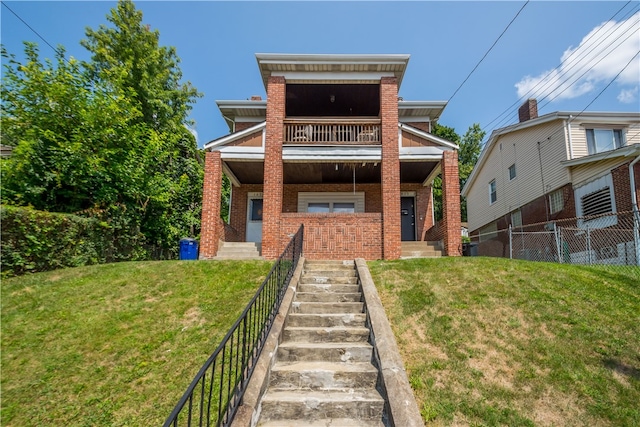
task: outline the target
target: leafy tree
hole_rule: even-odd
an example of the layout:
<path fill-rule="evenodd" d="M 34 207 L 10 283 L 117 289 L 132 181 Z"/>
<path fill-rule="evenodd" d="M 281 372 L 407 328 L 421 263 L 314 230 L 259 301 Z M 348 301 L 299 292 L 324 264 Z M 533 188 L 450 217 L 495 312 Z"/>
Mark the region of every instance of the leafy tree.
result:
<path fill-rule="evenodd" d="M 434 179 L 433 186 L 434 212 L 435 221 L 441 221 L 443 217 L 442 196 L 442 179 L 440 174 Z M 434 123 L 432 130 L 433 134 L 456 144 L 459 144 L 460 136 L 456 133 L 454 128 Z"/>
<path fill-rule="evenodd" d="M 460 143 L 459 158 L 460 189 L 462 189 L 466 183 L 469 176 L 478 160 L 482 147 L 482 141 L 487 133 L 480 126 L 478 123 L 474 123 L 463 136 Z M 462 221 L 467 222 L 467 203 L 466 198 L 461 197 L 461 207 Z"/>
<path fill-rule="evenodd" d="M 92 52 L 92 60 L 84 63 L 66 59 L 62 47 L 58 51 L 54 61 L 41 61 L 36 44 L 25 44 L 25 60 L 21 63 L 3 50 L 5 73 L 2 84 L 2 142 L 15 147 L 12 157 L 2 160 L 2 202 L 56 212 L 70 212 L 87 216 L 98 216 L 139 242 L 140 250 L 133 257 L 149 256 L 144 246 L 150 244 L 163 251 L 176 250 L 178 239 L 186 235 L 196 235 L 199 231 L 203 174 L 202 159 L 194 137 L 188 129 L 188 112 L 199 93 L 188 83 L 179 83 L 182 77 L 175 49 L 158 46 L 159 33 L 142 24 L 142 15 L 130 1 L 120 1 L 108 17 L 113 27 L 100 26 L 98 30 L 87 29 L 87 39 L 81 43 Z"/>

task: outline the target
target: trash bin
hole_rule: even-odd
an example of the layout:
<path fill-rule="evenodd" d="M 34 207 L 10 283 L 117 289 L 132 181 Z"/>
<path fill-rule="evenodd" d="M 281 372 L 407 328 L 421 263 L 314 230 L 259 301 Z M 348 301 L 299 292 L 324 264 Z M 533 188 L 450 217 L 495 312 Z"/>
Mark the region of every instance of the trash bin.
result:
<path fill-rule="evenodd" d="M 467 243 L 463 243 L 462 246 L 463 252 L 463 256 L 478 256 L 478 243 L 474 242 L 471 242 Z"/>
<path fill-rule="evenodd" d="M 180 244 L 179 259 L 182 260 L 198 260 L 198 243 L 196 239 L 190 238 L 184 238 L 180 240 Z"/>

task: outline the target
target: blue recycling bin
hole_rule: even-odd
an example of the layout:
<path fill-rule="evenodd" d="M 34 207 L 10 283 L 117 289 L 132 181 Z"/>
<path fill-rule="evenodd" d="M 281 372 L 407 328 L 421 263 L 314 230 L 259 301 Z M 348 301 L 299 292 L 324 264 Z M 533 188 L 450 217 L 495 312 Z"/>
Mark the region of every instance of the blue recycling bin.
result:
<path fill-rule="evenodd" d="M 198 260 L 198 241 L 192 238 L 184 238 L 180 240 L 180 245 L 179 260 Z"/>

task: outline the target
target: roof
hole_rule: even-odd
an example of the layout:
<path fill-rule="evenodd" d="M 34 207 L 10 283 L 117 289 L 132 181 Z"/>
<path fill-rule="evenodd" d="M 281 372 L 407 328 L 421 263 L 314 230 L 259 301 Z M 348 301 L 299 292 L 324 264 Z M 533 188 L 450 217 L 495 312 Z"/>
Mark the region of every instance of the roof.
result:
<path fill-rule="evenodd" d="M 246 118 L 256 122 L 262 121 L 266 119 L 266 114 L 267 100 L 215 100 L 217 105 L 230 130 L 233 131 L 233 126 L 238 117 Z"/>
<path fill-rule="evenodd" d="M 329 79 L 333 81 L 340 80 L 340 76 L 352 82 L 375 80 L 383 76 L 395 76 L 398 80 L 398 87 L 400 87 L 410 56 L 406 54 L 289 54 L 257 53 L 256 57 L 265 88 L 267 87 L 268 78 L 272 75 L 287 75 L 287 81 L 306 82 L 311 76 L 316 82 L 324 75 L 333 74 Z"/>
<path fill-rule="evenodd" d="M 633 144 L 616 149 L 574 159 L 562 161 L 560 163 L 567 167 L 570 167 L 593 163 L 612 158 L 637 156 L 640 155 L 640 144 Z"/>
<path fill-rule="evenodd" d="M 409 122 L 412 119 L 416 121 L 422 121 L 427 118 L 431 121 L 437 121 L 447 105 L 447 101 L 408 101 L 400 100 L 398 103 L 398 112 L 400 120 Z"/>
<path fill-rule="evenodd" d="M 558 111 L 525 121 L 494 130 L 485 144 L 477 162 L 460 194 L 466 197 L 478 174 L 486 161 L 489 154 L 499 138 L 503 135 L 525 129 L 531 127 L 541 125 L 556 120 L 569 120 L 573 122 L 577 121 L 583 123 L 604 123 L 609 124 L 628 123 L 632 121 L 640 120 L 640 113 L 636 112 L 588 112 L 566 111 Z"/>

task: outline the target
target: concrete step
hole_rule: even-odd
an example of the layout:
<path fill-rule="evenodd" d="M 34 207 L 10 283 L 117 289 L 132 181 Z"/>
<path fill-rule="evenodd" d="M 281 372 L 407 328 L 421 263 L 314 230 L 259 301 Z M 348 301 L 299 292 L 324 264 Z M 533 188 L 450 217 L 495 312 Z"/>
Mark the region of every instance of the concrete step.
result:
<path fill-rule="evenodd" d="M 277 352 L 277 361 L 313 361 L 336 362 L 370 362 L 372 359 L 372 353 L 373 349 L 370 343 L 364 342 L 338 343 L 283 342 L 279 346 Z"/>
<path fill-rule="evenodd" d="M 378 374 L 378 370 L 369 362 L 351 363 L 333 363 L 322 361 L 308 362 L 298 362 L 284 363 L 278 362 L 272 369 L 270 377 L 270 387 L 277 389 L 332 389 L 355 388 L 370 388 L 375 389 Z"/>
<path fill-rule="evenodd" d="M 219 255 L 215 257 L 212 259 L 217 260 L 263 260 L 265 259 L 260 256 L 248 256 L 228 255 L 230 256 L 224 255 Z"/>
<path fill-rule="evenodd" d="M 310 342 L 367 342 L 369 338 L 370 332 L 368 328 L 362 327 L 285 327 L 283 333 L 283 341 Z"/>
<path fill-rule="evenodd" d="M 401 249 L 413 249 L 411 250 L 428 248 L 441 249 L 441 244 L 437 241 L 401 241 Z"/>
<path fill-rule="evenodd" d="M 352 313 L 363 313 L 364 302 L 342 302 L 338 303 L 316 302 L 303 302 L 293 301 L 291 308 L 291 313 L 314 314 L 333 313 L 331 314 Z"/>
<path fill-rule="evenodd" d="M 341 284 L 319 283 L 307 284 L 300 284 L 298 287 L 298 292 L 316 292 L 320 293 L 324 292 L 329 293 L 333 292 L 346 293 L 353 293 L 360 292 L 360 287 L 356 284 Z"/>
<path fill-rule="evenodd" d="M 316 419 L 312 420 L 308 419 L 289 419 L 285 420 L 279 420 L 263 423 L 259 423 L 258 426 L 265 427 L 384 427 L 384 423 L 380 420 L 368 420 L 346 419 Z"/>
<path fill-rule="evenodd" d="M 358 277 L 321 277 L 309 275 L 306 277 L 301 277 L 300 284 L 358 284 Z"/>
<path fill-rule="evenodd" d="M 362 294 L 360 292 L 350 293 L 326 292 L 298 292 L 296 295 L 296 301 L 303 302 L 360 302 L 362 298 Z"/>
<path fill-rule="evenodd" d="M 303 272 L 302 277 L 304 279 L 313 278 L 321 280 L 324 279 L 330 280 L 334 278 L 356 277 L 356 271 L 352 269 L 348 270 L 320 270 L 312 272 Z"/>
<path fill-rule="evenodd" d="M 305 262 L 305 266 L 308 265 L 344 265 L 355 266 L 355 262 L 352 260 L 312 260 L 306 259 Z"/>
<path fill-rule="evenodd" d="M 320 390 L 316 391 L 302 390 L 269 390 L 262 399 L 261 422 L 266 422 L 279 420 L 302 419 L 312 420 L 329 418 L 338 419 L 367 420 L 381 420 L 384 402 L 377 390 L 349 390 Z"/>
<path fill-rule="evenodd" d="M 354 270 L 354 264 L 344 264 L 342 262 L 338 263 L 332 263 L 334 264 L 326 263 L 305 263 L 304 268 L 304 272 L 311 272 L 327 270 Z"/>
<path fill-rule="evenodd" d="M 356 314 L 352 313 L 332 314 L 302 314 L 290 313 L 286 321 L 287 326 L 298 327 L 343 327 L 348 326 L 365 327 L 366 315 L 363 313 Z"/>

